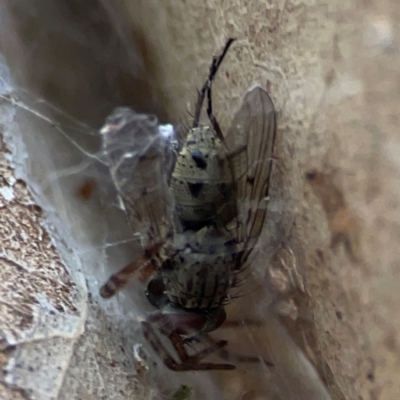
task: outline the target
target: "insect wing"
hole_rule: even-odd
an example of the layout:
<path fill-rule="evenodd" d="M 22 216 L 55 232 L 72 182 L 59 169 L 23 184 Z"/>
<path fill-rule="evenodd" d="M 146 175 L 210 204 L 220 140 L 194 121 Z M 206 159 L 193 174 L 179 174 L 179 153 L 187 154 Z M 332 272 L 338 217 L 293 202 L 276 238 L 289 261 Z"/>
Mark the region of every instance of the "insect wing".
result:
<path fill-rule="evenodd" d="M 255 87 L 246 94 L 242 105 L 236 114 L 224 140 L 228 153 L 227 157 L 230 162 L 235 183 L 237 210 L 237 239 L 239 243 L 243 243 L 246 250 L 252 250 L 260 234 L 266 217 L 270 180 L 272 168 L 272 159 L 276 134 L 276 116 L 273 103 L 267 92 L 260 87 Z"/>
<path fill-rule="evenodd" d="M 170 220 L 172 203 L 167 181 L 174 162 L 171 140 L 162 134 L 156 116 L 135 113 L 131 108 L 121 107 L 114 110 L 112 114 L 108 117 L 99 132 L 102 140 L 102 156 L 109 169 L 111 177 L 119 195 L 133 230 L 141 235 L 142 244 L 145 248 L 164 241 L 168 234 L 171 226 Z"/>

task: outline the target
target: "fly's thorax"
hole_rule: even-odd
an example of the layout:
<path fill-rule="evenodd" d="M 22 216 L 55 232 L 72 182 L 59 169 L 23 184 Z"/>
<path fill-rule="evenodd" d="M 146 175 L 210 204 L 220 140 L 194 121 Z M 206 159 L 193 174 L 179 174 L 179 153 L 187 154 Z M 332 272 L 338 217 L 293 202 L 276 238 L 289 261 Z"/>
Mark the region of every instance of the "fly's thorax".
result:
<path fill-rule="evenodd" d="M 226 231 L 222 232 L 214 225 L 209 225 L 195 231 L 193 230 L 187 230 L 182 233 L 175 232 L 173 239 L 170 243 L 169 255 L 172 256 L 177 253 L 192 251 L 193 253 L 208 254 L 212 256 L 216 254 L 228 254 L 237 253 L 240 249 L 238 251 L 238 244 L 234 243 L 234 234 Z"/>
<path fill-rule="evenodd" d="M 214 219 L 221 213 L 221 209 L 233 200 L 233 179 L 229 164 L 225 157 L 224 145 L 217 137 L 212 129 L 207 126 L 202 126 L 191 129 L 178 155 L 171 179 L 170 185 L 175 201 L 175 212 L 184 225 L 205 224 Z"/>
<path fill-rule="evenodd" d="M 221 306 L 227 298 L 229 288 L 234 284 L 234 261 L 235 255 L 234 246 L 224 239 L 215 237 L 214 243 L 210 243 L 213 236 L 209 231 L 214 228 L 205 228 L 197 232 L 192 232 L 181 235 L 182 243 L 182 248 L 176 248 L 176 252 L 162 267 L 161 274 L 165 288 L 165 293 L 171 302 L 186 309 L 212 309 Z M 183 238 L 187 239 L 183 245 Z"/>

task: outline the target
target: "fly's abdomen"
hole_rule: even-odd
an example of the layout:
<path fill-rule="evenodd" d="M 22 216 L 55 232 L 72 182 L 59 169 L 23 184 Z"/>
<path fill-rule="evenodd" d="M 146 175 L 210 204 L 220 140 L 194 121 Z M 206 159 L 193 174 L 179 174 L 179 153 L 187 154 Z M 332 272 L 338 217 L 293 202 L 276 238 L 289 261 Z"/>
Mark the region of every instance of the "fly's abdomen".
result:
<path fill-rule="evenodd" d="M 220 213 L 221 208 L 233 199 L 233 181 L 231 171 L 227 161 L 221 157 L 221 142 L 210 128 L 206 126 L 201 126 L 191 130 L 177 158 L 170 185 L 175 199 L 175 210 L 177 215 L 182 223 L 189 226 L 199 224 L 205 226 Z"/>

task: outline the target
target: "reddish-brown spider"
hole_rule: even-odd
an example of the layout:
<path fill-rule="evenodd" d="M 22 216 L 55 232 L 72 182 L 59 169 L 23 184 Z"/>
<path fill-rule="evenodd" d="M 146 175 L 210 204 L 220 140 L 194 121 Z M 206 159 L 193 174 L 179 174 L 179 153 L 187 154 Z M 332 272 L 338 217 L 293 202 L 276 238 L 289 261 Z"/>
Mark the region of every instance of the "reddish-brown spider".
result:
<path fill-rule="evenodd" d="M 230 290 L 238 285 L 266 218 L 276 127 L 276 117 L 273 104 L 268 93 L 258 86 L 248 92 L 227 133 L 223 134 L 212 110 L 212 81 L 233 40 L 229 38 L 221 55 L 213 59 L 208 78 L 198 95 L 192 127 L 175 140 L 164 135 L 155 117 L 137 114 L 128 108 L 117 108 L 107 119 L 100 133 L 111 174 L 134 230 L 142 235 L 144 254 L 110 278 L 101 289 L 100 294 L 107 299 L 135 278 L 146 281 L 151 277 L 146 293 L 149 301 L 158 309 L 142 323 L 144 335 L 169 369 L 177 371 L 198 370 L 234 370 L 234 365 L 202 362 L 205 357 L 215 352 L 226 354 L 225 340 L 215 341 L 207 334 L 221 326 L 226 318 L 224 307 L 230 298 Z M 202 336 L 208 343 L 208 347 L 191 355 L 186 350 L 188 342 Z M 174 358 L 163 344 L 159 334 L 168 338 L 177 353 L 179 361 Z M 200 124 L 201 109 L 206 98 L 207 102 L 206 110 L 211 126 Z M 242 357 L 248 361 L 259 360 L 253 357 Z"/>

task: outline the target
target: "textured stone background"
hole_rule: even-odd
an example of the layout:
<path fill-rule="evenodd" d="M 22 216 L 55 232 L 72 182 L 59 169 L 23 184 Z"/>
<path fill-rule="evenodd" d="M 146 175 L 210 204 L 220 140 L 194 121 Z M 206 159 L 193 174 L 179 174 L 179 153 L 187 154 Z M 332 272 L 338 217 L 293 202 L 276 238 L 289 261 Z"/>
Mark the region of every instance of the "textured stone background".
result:
<path fill-rule="evenodd" d="M 2 20 L 0 35 L 2 49 L 20 85 L 40 93 L 78 119 L 97 127 L 115 104 L 128 103 L 140 111 L 156 113 L 163 122 L 180 122 L 207 72 L 210 59 L 230 36 L 238 38 L 215 84 L 215 100 L 222 126 L 226 128 L 245 91 L 255 82 L 268 89 L 279 113 L 277 168 L 271 220 L 279 245 L 264 279 L 282 295 L 277 307 L 290 334 L 315 366 L 334 399 L 394 399 L 400 395 L 399 336 L 400 328 L 398 279 L 399 269 L 399 165 L 400 143 L 396 135 L 398 123 L 400 52 L 400 4 L 397 0 L 375 1 L 212 1 L 104 1 L 105 13 L 97 1 L 67 1 L 61 6 L 49 1 L 0 1 Z M 95 268 L 76 266 L 78 262 L 98 263 L 95 246 L 111 240 L 101 236 L 103 224 L 87 210 L 81 220 L 76 217 L 79 201 L 67 198 L 77 179 L 64 185 L 36 186 L 35 201 L 55 205 L 54 216 L 67 219 L 86 252 L 61 251 L 65 225 L 53 232 L 51 222 L 41 226 L 42 211 L 33 205 L 23 182 L 16 179 L 7 162 L 12 159 L 19 173 L 30 184 L 33 176 L 43 183 L 53 165 L 43 159 L 60 158 L 57 169 L 78 161 L 77 155 L 65 156 L 67 145 L 58 138 L 39 139 L 32 122 L 23 118 L 23 145 L 14 136 L 2 145 L 1 232 L 1 363 L 3 367 L 1 398 L 135 398 L 159 398 L 147 379 L 132 373 L 139 365 L 122 351 L 121 343 L 129 347 L 130 333 L 117 329 L 111 314 L 120 312 L 120 302 L 113 304 L 109 313 L 89 294 L 96 290 Z M 217 379 L 231 398 L 256 399 L 258 387 L 246 373 L 234 378 L 222 374 Z M 276 344 L 278 328 L 272 323 L 259 333 L 258 346 L 279 348 L 284 360 L 284 344 Z M 304 394 L 302 384 L 319 387 L 314 378 L 294 376 L 287 381 L 295 393 L 282 398 L 322 398 Z M 278 384 L 269 398 L 283 396 Z M 195 385 L 196 377 L 190 376 L 181 382 Z M 57 258 L 60 251 L 68 269 Z M 108 272 L 98 272 L 100 282 Z M 44 207 L 47 218 L 53 207 Z M 287 356 L 286 364 L 298 363 Z M 281 275 L 284 286 L 278 288 Z"/>

